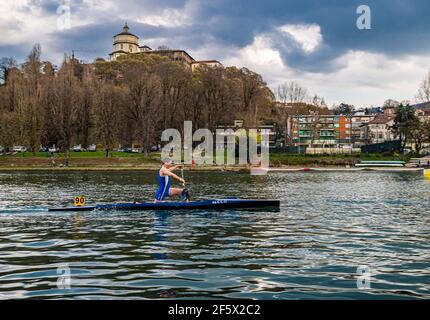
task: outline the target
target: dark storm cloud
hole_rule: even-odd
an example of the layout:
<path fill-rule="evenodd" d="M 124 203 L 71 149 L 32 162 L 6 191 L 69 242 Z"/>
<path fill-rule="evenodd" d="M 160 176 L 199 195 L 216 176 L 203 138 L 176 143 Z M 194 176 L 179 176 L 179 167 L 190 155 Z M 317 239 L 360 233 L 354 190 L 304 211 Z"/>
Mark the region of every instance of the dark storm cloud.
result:
<path fill-rule="evenodd" d="M 241 47 L 252 42 L 253 36 L 259 33 L 272 33 L 275 45 L 280 51 L 283 58 L 290 66 L 310 70 L 326 69 L 333 65 L 329 62 L 349 50 L 359 50 L 382 53 L 388 55 L 397 55 L 420 54 L 430 52 L 430 20 L 428 16 L 430 9 L 430 2 L 426 0 L 419 0 L 413 1 L 399 0 L 357 1 L 352 0 L 336 1 L 319 1 L 315 0 L 301 1 L 261 1 L 253 0 L 244 2 L 231 0 L 223 0 L 215 4 L 204 5 L 200 11 L 200 17 L 196 20 L 204 27 L 210 28 L 210 34 L 221 41 L 236 45 Z M 325 45 L 313 54 L 306 54 L 298 50 L 291 50 L 291 44 L 284 45 L 283 41 L 292 41 L 275 31 L 275 27 L 286 24 L 319 24 Z M 359 16 L 356 12 L 358 5 L 366 4 L 371 8 L 372 30 L 359 30 L 356 26 L 356 21 Z"/>
<path fill-rule="evenodd" d="M 18 60 L 19 58 L 17 57 L 26 57 L 29 53 L 31 49 L 31 47 L 24 47 L 21 45 L 0 45 L 0 57 L 12 57 Z"/>
<path fill-rule="evenodd" d="M 426 53 L 430 52 L 430 20 L 428 16 L 430 5 L 429 0 L 391 0 L 363 1 L 349 0 L 337 1 L 303 0 L 299 1 L 283 0 L 250 0 L 246 1 L 232 0 L 203 1 L 189 0 L 131 0 L 111 3 L 123 17 L 131 17 L 161 14 L 167 9 L 184 10 L 189 16 L 189 23 L 181 26 L 152 26 L 127 19 L 134 33 L 140 36 L 144 44 L 147 38 L 167 38 L 170 43 L 159 43 L 174 48 L 183 48 L 191 51 L 196 50 L 210 43 L 212 47 L 223 48 L 240 48 L 252 43 L 255 35 L 264 34 L 271 38 L 274 46 L 288 65 L 294 69 L 317 71 L 333 68 L 332 60 L 350 50 L 361 50 L 395 56 Z M 82 52 L 85 57 L 106 56 L 112 45 L 112 35 L 120 30 L 124 21 L 115 16 L 109 17 L 104 11 L 96 22 L 82 27 L 74 27 L 70 30 L 51 32 L 48 36 L 54 42 L 53 47 L 62 52 L 68 52 L 72 49 Z M 278 32 L 277 28 L 286 24 L 316 24 L 320 26 L 324 44 L 313 52 L 304 53 L 287 34 Z M 361 31 L 356 28 L 357 7 L 363 4 L 369 5 L 372 11 L 372 29 Z M 81 0 L 70 0 L 72 7 L 72 14 L 79 15 L 89 12 L 97 18 L 98 10 L 94 5 L 88 10 L 91 5 Z M 46 0 L 33 0 L 32 5 L 40 5 L 47 13 L 56 14 L 57 6 L 64 1 Z"/>

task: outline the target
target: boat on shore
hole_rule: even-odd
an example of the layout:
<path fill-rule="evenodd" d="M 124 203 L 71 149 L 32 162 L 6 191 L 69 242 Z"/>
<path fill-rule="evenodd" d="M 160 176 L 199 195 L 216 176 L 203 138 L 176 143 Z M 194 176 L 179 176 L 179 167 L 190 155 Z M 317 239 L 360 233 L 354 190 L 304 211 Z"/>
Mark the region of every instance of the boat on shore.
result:
<path fill-rule="evenodd" d="M 404 162 L 406 161 L 362 161 L 359 163 L 355 164 L 355 167 L 404 167 L 406 163 Z"/>

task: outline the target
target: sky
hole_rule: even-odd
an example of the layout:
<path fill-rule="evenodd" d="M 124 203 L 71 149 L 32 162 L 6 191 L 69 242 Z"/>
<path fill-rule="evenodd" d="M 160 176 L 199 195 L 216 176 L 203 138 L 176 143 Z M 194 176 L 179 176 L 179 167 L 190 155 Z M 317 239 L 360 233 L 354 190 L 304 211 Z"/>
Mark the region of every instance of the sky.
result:
<path fill-rule="evenodd" d="M 430 0 L 341 0 L 303 0 L 299 1 L 285 0 L 115 0 L 1 0 L 0 5 L 0 57 L 11 56 L 22 62 L 36 42 L 42 45 L 42 58 L 60 65 L 65 53 L 70 54 L 73 49 L 77 58 L 91 63 L 96 57 L 107 58 L 112 48 L 112 36 L 120 31 L 127 20 L 131 32 L 139 36 L 141 45 L 146 44 L 153 48 L 164 46 L 174 49 L 184 49 L 197 60 L 217 59 L 225 66 L 246 67 L 262 75 L 269 87 L 275 90 L 279 84 L 294 80 L 307 89 L 310 95 L 317 94 L 325 98 L 328 104 L 348 103 L 360 107 L 380 106 L 386 99 L 405 100 L 414 100 L 421 82 L 430 69 Z M 364 29 L 357 28 L 357 20 L 368 27 Z M 356 10 L 364 4 L 370 11 Z"/>

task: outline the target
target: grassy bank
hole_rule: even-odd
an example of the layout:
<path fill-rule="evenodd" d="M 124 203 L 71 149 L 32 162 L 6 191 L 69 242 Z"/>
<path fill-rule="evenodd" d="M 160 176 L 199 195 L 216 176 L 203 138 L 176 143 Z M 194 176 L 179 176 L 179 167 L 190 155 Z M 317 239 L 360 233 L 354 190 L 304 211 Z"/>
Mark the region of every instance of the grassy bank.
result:
<path fill-rule="evenodd" d="M 151 153 L 147 158 L 142 154 L 138 154 L 114 152 L 111 157 L 107 158 L 104 152 L 71 152 L 70 157 L 69 167 L 64 167 L 65 159 L 65 155 L 62 153 L 56 154 L 53 158 L 50 154 L 39 152 L 35 155 L 30 152 L 25 152 L 14 155 L 0 155 L 0 170 L 6 171 L 17 170 L 40 170 L 44 169 L 61 170 L 154 170 L 158 168 L 160 164 L 160 153 Z M 409 160 L 395 155 L 391 156 L 378 154 L 358 155 L 308 155 L 302 154 L 270 153 L 270 159 L 271 167 L 330 167 L 351 166 L 361 160 Z M 223 167 L 209 166 L 196 166 L 197 170 L 201 169 L 206 170 L 219 170 Z M 243 170 L 245 166 L 231 166 L 224 168 L 230 170 Z"/>
<path fill-rule="evenodd" d="M 410 160 L 398 155 L 367 154 L 338 155 L 316 155 L 298 154 L 276 153 L 270 153 L 270 162 L 272 167 L 287 166 L 311 166 L 315 167 L 336 166 L 351 166 L 362 160 L 369 161 L 391 161 L 400 160 L 406 161 Z"/>

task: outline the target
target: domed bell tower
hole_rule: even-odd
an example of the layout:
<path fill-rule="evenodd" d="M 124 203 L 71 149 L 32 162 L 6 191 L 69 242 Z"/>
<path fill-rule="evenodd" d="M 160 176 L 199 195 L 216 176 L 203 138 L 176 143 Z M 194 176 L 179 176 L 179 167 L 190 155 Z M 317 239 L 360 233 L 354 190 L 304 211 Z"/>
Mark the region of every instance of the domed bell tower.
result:
<path fill-rule="evenodd" d="M 139 37 L 129 32 L 129 28 L 127 22 L 125 22 L 122 32 L 119 33 L 114 36 L 113 51 L 109 55 L 111 61 L 116 60 L 119 56 L 130 53 L 139 53 Z"/>

